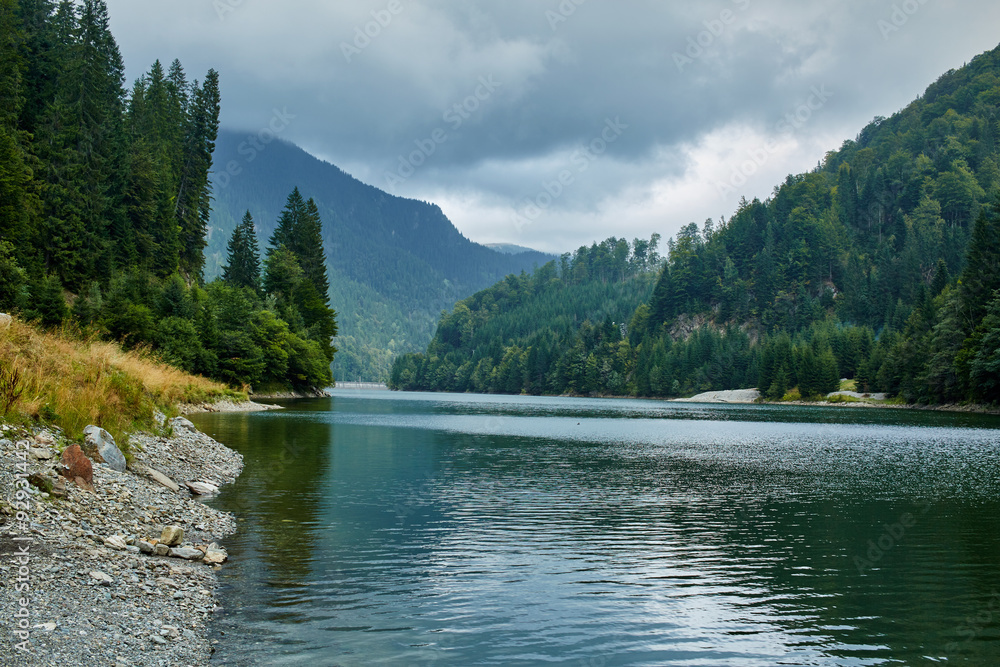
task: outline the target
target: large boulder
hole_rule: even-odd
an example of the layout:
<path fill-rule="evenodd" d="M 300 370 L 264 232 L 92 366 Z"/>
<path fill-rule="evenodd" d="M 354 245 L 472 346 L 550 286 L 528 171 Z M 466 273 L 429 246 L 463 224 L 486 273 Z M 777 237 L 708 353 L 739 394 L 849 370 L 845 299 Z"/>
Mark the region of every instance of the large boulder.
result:
<path fill-rule="evenodd" d="M 10 327 L 12 322 L 12 317 L 8 314 L 4 313 L 0 313 L 0 331 L 4 331 Z"/>
<path fill-rule="evenodd" d="M 73 481 L 80 487 L 90 491 L 94 491 L 93 482 L 93 470 L 91 461 L 85 455 L 79 445 L 73 444 L 64 451 L 61 457 L 63 468 L 61 474 L 68 479 Z"/>
<path fill-rule="evenodd" d="M 126 460 L 109 432 L 99 427 L 91 425 L 84 428 L 86 446 L 96 451 L 102 462 L 118 472 L 126 472 Z"/>

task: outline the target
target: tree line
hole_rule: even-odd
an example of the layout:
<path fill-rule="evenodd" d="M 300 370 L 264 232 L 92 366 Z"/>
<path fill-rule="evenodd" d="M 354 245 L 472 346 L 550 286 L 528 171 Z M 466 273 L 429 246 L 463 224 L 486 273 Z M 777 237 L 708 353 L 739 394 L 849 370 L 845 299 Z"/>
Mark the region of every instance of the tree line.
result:
<path fill-rule="evenodd" d="M 1000 129 L 1000 49 L 979 56 L 961 70 L 947 72 L 913 103 L 890 118 L 877 118 L 808 173 L 787 177 L 767 200 L 743 201 L 731 218 L 685 226 L 668 244 L 668 252 L 649 299 L 635 308 L 623 329 L 598 309 L 577 312 L 576 330 L 553 337 L 554 347 L 543 348 L 544 335 L 514 336 L 483 323 L 480 330 L 496 339 L 476 339 L 476 349 L 486 351 L 483 369 L 518 368 L 525 376 L 518 381 L 465 383 L 461 364 L 452 380 L 445 377 L 462 357 L 454 357 L 454 323 L 473 297 L 443 318 L 427 354 L 400 358 L 393 369 L 393 386 L 406 388 L 543 393 L 611 394 L 672 397 L 713 390 L 757 387 L 768 396 L 780 399 L 796 388 L 801 396 L 818 396 L 837 389 L 841 379 L 852 379 L 861 391 L 883 391 L 911 402 L 998 401 L 1000 397 L 1000 299 L 1000 197 Z M 538 301 L 526 329 L 552 331 L 561 314 Z M 607 277 L 584 272 L 573 264 L 561 269 L 560 277 L 579 271 L 590 283 Z M 503 321 L 503 314 L 485 315 L 487 321 Z"/>
<path fill-rule="evenodd" d="M 189 80 L 179 60 L 166 68 L 158 61 L 126 91 L 123 60 L 111 31 L 105 0 L 0 0 L 0 307 L 47 327 L 63 326 L 149 348 L 179 367 L 243 387 L 329 386 L 336 321 L 329 300 L 320 218 L 316 205 L 294 190 L 280 219 L 262 268 L 252 219 L 248 217 L 233 235 L 224 278 L 204 284 L 205 249 L 212 199 L 210 176 L 219 124 L 221 96 L 218 72 L 209 69 L 202 80 Z"/>

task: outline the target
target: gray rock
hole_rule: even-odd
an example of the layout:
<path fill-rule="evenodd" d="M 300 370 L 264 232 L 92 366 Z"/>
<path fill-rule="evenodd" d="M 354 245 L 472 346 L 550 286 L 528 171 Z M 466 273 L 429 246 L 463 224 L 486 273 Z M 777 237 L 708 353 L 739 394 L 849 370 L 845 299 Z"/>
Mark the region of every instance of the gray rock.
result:
<path fill-rule="evenodd" d="M 203 561 L 208 564 L 220 564 L 224 562 L 228 559 L 228 554 L 226 550 L 215 543 L 211 543 L 208 547 Z"/>
<path fill-rule="evenodd" d="M 205 555 L 201 550 L 189 547 L 177 547 L 169 550 L 169 556 L 182 559 L 195 561 L 196 560 L 202 560 Z"/>
<path fill-rule="evenodd" d="M 8 314 L 4 313 L 0 313 L 0 331 L 8 329 L 11 325 L 13 318 Z"/>
<path fill-rule="evenodd" d="M 43 446 L 50 447 L 55 445 L 55 438 L 50 432 L 46 431 L 42 431 L 34 437 L 35 442 Z"/>
<path fill-rule="evenodd" d="M 167 546 L 175 546 L 179 545 L 183 542 L 184 532 L 182 528 L 178 526 L 168 526 L 163 529 L 159 542 Z"/>
<path fill-rule="evenodd" d="M 155 555 L 160 556 L 169 556 L 170 547 L 164 544 L 157 544 L 154 548 Z"/>
<path fill-rule="evenodd" d="M 151 635 L 150 638 L 153 643 L 160 645 L 165 645 L 168 643 L 165 638 L 158 635 Z"/>
<path fill-rule="evenodd" d="M 91 425 L 84 428 L 85 442 L 96 449 L 107 465 L 118 472 L 125 472 L 126 466 L 126 460 L 117 446 L 112 436 L 105 430 L 96 426 Z"/>
<path fill-rule="evenodd" d="M 218 493 L 219 487 L 208 482 L 202 481 L 189 481 L 184 483 L 195 495 L 213 495 Z"/>
<path fill-rule="evenodd" d="M 137 541 L 136 545 L 139 551 L 145 554 L 150 555 L 155 554 L 154 545 L 148 542 L 144 541 Z"/>
<path fill-rule="evenodd" d="M 148 466 L 142 466 L 139 470 L 155 481 L 159 484 L 175 492 L 179 491 L 180 487 L 174 481 L 164 474 L 153 468 Z"/>
<path fill-rule="evenodd" d="M 168 421 L 169 423 L 175 430 L 183 431 L 184 430 L 192 432 L 197 432 L 197 429 L 192 422 L 183 417 L 176 417 Z"/>
<path fill-rule="evenodd" d="M 126 549 L 127 545 L 124 537 L 119 535 L 114 536 L 110 537 L 105 540 L 105 545 L 116 550 L 122 551 Z"/>
<path fill-rule="evenodd" d="M 47 447 L 31 447 L 29 450 L 31 456 L 40 461 L 47 461 L 52 459 L 54 455 L 53 451 Z"/>
<path fill-rule="evenodd" d="M 99 585 L 106 586 L 111 586 L 113 582 L 113 578 L 109 575 L 103 572 L 99 571 L 91 571 L 89 574 L 91 578 L 95 580 Z"/>

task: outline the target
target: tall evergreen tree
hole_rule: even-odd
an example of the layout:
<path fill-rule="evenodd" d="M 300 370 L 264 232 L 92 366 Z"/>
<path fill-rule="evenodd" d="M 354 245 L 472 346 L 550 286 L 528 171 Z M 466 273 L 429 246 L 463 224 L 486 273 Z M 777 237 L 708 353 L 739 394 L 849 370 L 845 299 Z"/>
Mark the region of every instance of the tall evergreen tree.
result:
<path fill-rule="evenodd" d="M 205 240 L 211 209 L 212 196 L 209 175 L 218 132 L 221 96 L 218 71 L 210 68 L 202 85 L 195 82 L 192 90 L 184 151 L 184 158 L 176 200 L 175 214 L 180 232 L 181 249 L 180 262 L 181 269 L 193 279 L 201 280 L 204 263 Z"/>
<path fill-rule="evenodd" d="M 280 215 L 273 233 L 269 241 L 270 247 L 267 252 L 268 256 L 283 245 L 298 256 L 298 230 L 301 223 L 307 215 L 307 206 L 297 186 L 288 197 L 285 207 Z"/>
<path fill-rule="evenodd" d="M 223 280 L 235 286 L 247 288 L 255 292 L 259 292 L 261 288 L 260 261 L 256 234 L 253 219 L 248 210 L 241 223 L 234 231 L 228 246 L 228 263 L 223 269 Z"/>
<path fill-rule="evenodd" d="M 318 207 L 311 197 L 306 204 L 306 211 L 295 232 L 293 250 L 297 255 L 306 279 L 310 280 L 318 293 L 324 298 L 324 304 L 329 305 L 329 281 L 327 273 L 326 260 L 322 236 L 322 223 Z"/>

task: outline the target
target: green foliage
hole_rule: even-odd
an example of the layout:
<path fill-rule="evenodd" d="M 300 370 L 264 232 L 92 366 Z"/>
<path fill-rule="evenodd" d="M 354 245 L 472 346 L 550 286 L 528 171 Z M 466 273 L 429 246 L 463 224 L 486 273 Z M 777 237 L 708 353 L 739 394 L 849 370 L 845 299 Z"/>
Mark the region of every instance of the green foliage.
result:
<path fill-rule="evenodd" d="M 63 324 L 71 315 L 80 329 L 109 336 L 132 346 L 146 346 L 176 366 L 239 386 L 328 387 L 336 322 L 329 300 L 319 209 L 314 202 L 300 202 L 302 224 L 293 228 L 291 274 L 277 291 L 262 294 L 259 257 L 253 221 L 248 213 L 233 237 L 225 282 L 200 289 L 212 197 L 211 174 L 220 110 L 219 74 L 210 69 L 202 82 L 188 82 L 181 63 L 174 61 L 166 71 L 159 60 L 125 92 L 122 56 L 110 31 L 106 1 L 63 2 L 0 0 L 0 305 L 51 328 Z M 131 385 L 115 388 L 127 400 L 142 400 Z"/>
<path fill-rule="evenodd" d="M 244 287 L 256 292 L 261 291 L 261 270 L 258 244 L 252 216 L 248 211 L 245 215 L 242 222 L 234 231 L 228 246 L 228 263 L 223 269 L 222 277 L 224 281 L 235 287 Z"/>
<path fill-rule="evenodd" d="M 649 241 L 639 244 L 640 253 L 635 253 L 636 245 L 613 237 L 600 244 L 580 248 L 573 256 L 566 255 L 558 265 L 552 261 L 531 274 L 510 275 L 498 284 L 458 303 L 452 312 L 444 315 L 426 355 L 408 354 L 397 358 L 390 375 L 390 385 L 397 388 L 442 391 L 547 394 L 628 393 L 630 380 L 635 370 L 627 322 L 634 319 L 634 313 L 650 296 L 655 275 L 649 263 Z"/>

